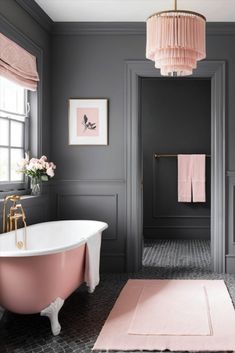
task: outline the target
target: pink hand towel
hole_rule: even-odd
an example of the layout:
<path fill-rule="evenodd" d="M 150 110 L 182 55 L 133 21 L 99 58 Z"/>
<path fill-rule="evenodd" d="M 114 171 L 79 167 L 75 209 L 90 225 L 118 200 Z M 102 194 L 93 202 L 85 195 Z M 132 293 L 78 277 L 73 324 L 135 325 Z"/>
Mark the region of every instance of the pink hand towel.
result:
<path fill-rule="evenodd" d="M 206 200 L 205 183 L 206 179 L 205 174 L 206 155 L 202 154 L 202 155 L 197 154 L 199 155 L 191 155 L 192 161 L 192 184 L 193 198 L 193 202 L 205 202 Z"/>
<path fill-rule="evenodd" d="M 178 155 L 178 202 L 191 202 L 191 178 L 192 170 L 191 155 Z"/>

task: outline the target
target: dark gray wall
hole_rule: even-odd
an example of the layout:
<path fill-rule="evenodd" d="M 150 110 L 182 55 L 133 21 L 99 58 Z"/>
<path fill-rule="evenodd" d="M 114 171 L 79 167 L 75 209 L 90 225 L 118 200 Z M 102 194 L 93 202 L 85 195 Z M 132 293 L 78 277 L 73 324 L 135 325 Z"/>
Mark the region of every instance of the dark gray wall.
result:
<path fill-rule="evenodd" d="M 38 100 L 37 98 L 38 110 L 36 116 L 38 119 L 36 128 L 35 122 L 31 122 L 34 131 L 37 131 L 37 135 L 33 134 L 31 143 L 34 147 L 34 151 L 38 153 L 38 155 L 44 154 L 50 157 L 50 138 L 51 98 L 51 81 L 50 77 L 51 57 L 51 35 L 35 21 L 32 17 L 17 1 L 11 0 L 0 0 L 0 31 L 26 49 L 30 51 L 37 56 L 38 62 L 38 69 L 40 73 L 40 88 L 38 91 Z M 45 196 L 43 197 L 35 198 L 29 197 L 24 200 L 23 203 L 26 209 L 27 220 L 29 224 L 50 219 L 49 197 Z M 49 195 L 49 189 L 45 188 L 44 193 Z M 2 200 L 0 200 L 0 213 L 2 208 Z M 34 103 L 35 101 L 35 93 L 34 95 Z"/>
<path fill-rule="evenodd" d="M 31 0 L 0 0 L 0 14 L 9 24 L 8 29 L 12 34 L 12 27 L 31 40 L 42 50 L 43 62 L 42 131 L 41 139 L 42 153 L 48 154 L 53 161 L 58 165 L 56 179 L 51 185 L 53 218 L 97 218 L 107 220 L 111 226 L 104 236 L 102 255 L 103 268 L 110 270 L 124 270 L 126 261 L 126 167 L 125 124 L 123 111 L 125 96 L 124 87 L 125 61 L 131 59 L 136 60 L 145 59 L 145 27 L 143 23 L 94 23 L 74 24 L 58 23 L 53 26 L 52 49 L 52 85 L 50 85 L 50 51 L 51 47 L 49 30 L 49 26 L 44 26 L 45 20 L 41 21 L 41 15 L 31 9 Z M 227 79 L 226 83 L 227 93 L 226 129 L 227 183 L 229 187 L 226 197 L 227 206 L 226 215 L 228 220 L 227 237 L 227 260 L 228 270 L 235 272 L 234 210 L 235 190 L 235 155 L 234 151 L 235 115 L 235 102 L 234 98 L 235 86 L 235 23 L 220 23 L 207 25 L 207 59 L 212 60 L 225 60 L 227 64 Z M 68 146 L 67 109 L 67 100 L 71 97 L 104 97 L 109 99 L 109 146 L 96 147 L 82 146 Z M 0 30 L 6 29 L 5 23 L 0 22 Z M 52 114 L 50 114 L 50 103 L 52 99 Z"/>
<path fill-rule="evenodd" d="M 211 80 L 198 79 L 178 78 L 165 79 L 161 78 L 142 78 L 140 86 L 140 103 L 143 158 L 143 225 L 145 238 L 166 239 L 210 239 L 210 158 L 206 158 L 206 203 L 179 203 L 177 199 L 177 158 L 154 158 L 154 154 L 189 154 L 200 153 L 211 154 Z"/>
<path fill-rule="evenodd" d="M 124 93 L 124 58 L 136 56 L 141 46 L 139 38 L 107 35 L 102 36 L 74 36 L 54 35 L 53 40 L 53 88 L 52 107 L 53 111 L 52 124 L 52 157 L 57 165 L 56 184 L 53 188 L 55 193 L 56 218 L 92 218 L 109 222 L 109 229 L 105 231 L 102 246 L 102 269 L 124 271 L 125 267 L 126 235 L 125 178 L 125 158 L 123 105 Z M 68 99 L 72 97 L 76 98 L 93 97 L 104 97 L 109 99 L 109 146 L 68 146 Z"/>
<path fill-rule="evenodd" d="M 126 175 L 125 160 L 126 156 L 125 135 L 124 107 L 125 93 L 124 89 L 125 65 L 125 60 L 145 60 L 145 35 L 144 24 L 116 24 L 93 24 L 59 23 L 54 25 L 52 49 L 53 60 L 52 79 L 53 94 L 52 99 L 52 156 L 58 166 L 57 180 L 53 187 L 56 213 L 55 217 L 67 217 L 71 213 L 77 212 L 77 216 L 101 218 L 109 222 L 110 228 L 107 232 L 103 244 L 102 260 L 105 268 L 125 270 L 126 236 Z M 76 98 L 89 97 L 104 97 L 109 99 L 109 146 L 102 147 L 96 146 L 68 146 L 68 106 L 67 102 L 70 97 Z M 225 60 L 227 64 L 227 77 L 226 146 L 227 163 L 226 167 L 228 178 L 232 182 L 235 171 L 234 135 L 235 131 L 235 101 L 233 97 L 235 89 L 235 24 L 209 24 L 207 30 L 207 60 Z M 227 230 L 227 246 L 226 253 L 230 255 L 229 261 L 235 264 L 235 250 L 232 231 Z M 227 208 L 226 212 L 229 222 L 233 224 L 234 206 Z M 226 196 L 227 204 L 231 197 L 229 192 Z M 86 205 L 85 210 L 80 211 L 82 204 Z"/>

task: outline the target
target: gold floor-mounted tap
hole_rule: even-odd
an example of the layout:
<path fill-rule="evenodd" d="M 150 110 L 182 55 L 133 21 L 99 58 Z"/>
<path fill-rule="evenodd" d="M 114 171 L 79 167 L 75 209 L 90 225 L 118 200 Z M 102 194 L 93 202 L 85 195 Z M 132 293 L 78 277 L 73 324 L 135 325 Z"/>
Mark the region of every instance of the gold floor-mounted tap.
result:
<path fill-rule="evenodd" d="M 15 243 L 17 248 L 22 249 L 22 248 L 26 249 L 26 234 L 27 236 L 26 230 L 27 226 L 25 213 L 21 204 L 17 203 L 17 202 L 21 200 L 21 197 L 17 195 L 9 195 L 11 196 L 6 196 L 4 200 L 3 215 L 3 233 L 15 230 Z M 17 232 L 19 228 L 18 222 L 20 221 L 21 220 L 23 227 L 24 225 L 23 241 L 21 240 L 18 241 Z M 7 215 L 7 206 L 9 201 L 13 203 L 9 210 L 9 212 Z"/>

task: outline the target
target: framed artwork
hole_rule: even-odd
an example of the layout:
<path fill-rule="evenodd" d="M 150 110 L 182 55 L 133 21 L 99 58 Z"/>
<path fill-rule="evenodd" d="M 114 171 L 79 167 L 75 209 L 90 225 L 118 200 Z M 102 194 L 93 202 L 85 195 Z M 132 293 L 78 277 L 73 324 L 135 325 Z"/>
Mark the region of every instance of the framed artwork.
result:
<path fill-rule="evenodd" d="M 68 118 L 69 130 L 69 145 L 108 145 L 108 120 L 107 116 L 108 112 L 108 99 L 69 99 L 69 114 Z"/>

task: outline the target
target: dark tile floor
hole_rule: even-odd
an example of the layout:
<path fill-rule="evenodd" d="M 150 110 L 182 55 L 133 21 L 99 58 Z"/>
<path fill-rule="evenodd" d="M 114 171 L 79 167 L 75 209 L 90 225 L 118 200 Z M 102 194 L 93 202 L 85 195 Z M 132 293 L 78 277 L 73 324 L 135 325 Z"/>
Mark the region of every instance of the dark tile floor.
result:
<path fill-rule="evenodd" d="M 146 241 L 143 257 L 143 268 L 140 272 L 131 274 L 102 274 L 101 281 L 94 294 L 88 294 L 84 285 L 66 301 L 60 313 L 60 321 L 62 328 L 61 334 L 56 337 L 52 336 L 48 319 L 37 315 L 18 315 L 8 312 L 4 316 L 0 323 L 0 353 L 10 352 L 11 353 L 64 353 L 69 352 L 90 353 L 94 343 L 115 301 L 128 278 L 177 278 L 200 279 L 224 279 L 234 302 L 235 302 L 235 277 L 231 275 L 221 275 L 210 272 L 210 254 L 209 243 L 204 241 L 162 241 L 154 242 Z"/>

